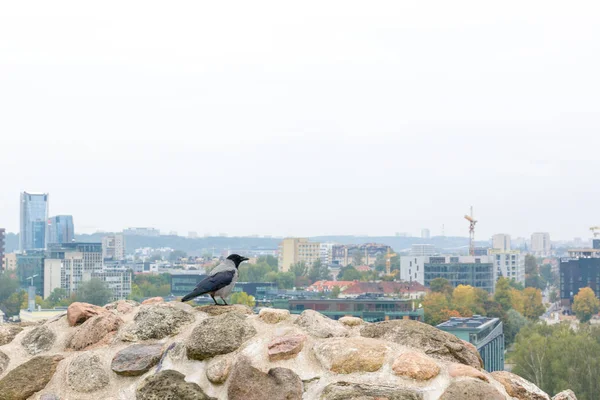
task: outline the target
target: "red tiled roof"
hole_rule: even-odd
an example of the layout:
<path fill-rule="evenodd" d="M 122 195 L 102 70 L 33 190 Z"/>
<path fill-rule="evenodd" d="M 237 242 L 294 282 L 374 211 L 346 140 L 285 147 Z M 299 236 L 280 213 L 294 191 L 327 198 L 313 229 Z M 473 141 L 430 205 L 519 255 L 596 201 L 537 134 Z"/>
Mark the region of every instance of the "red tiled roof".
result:
<path fill-rule="evenodd" d="M 354 284 L 358 281 L 317 281 L 307 288 L 307 291 L 313 291 L 318 292 L 330 290 L 335 286 L 339 286 L 342 290 Z"/>

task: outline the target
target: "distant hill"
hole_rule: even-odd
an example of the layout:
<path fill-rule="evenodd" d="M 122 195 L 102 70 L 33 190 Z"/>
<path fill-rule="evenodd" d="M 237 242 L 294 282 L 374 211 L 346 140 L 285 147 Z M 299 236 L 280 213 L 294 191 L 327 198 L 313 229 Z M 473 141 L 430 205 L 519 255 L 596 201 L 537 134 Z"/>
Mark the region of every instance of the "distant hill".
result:
<path fill-rule="evenodd" d="M 131 252 L 137 248 L 149 247 L 154 248 L 168 247 L 178 250 L 182 250 L 191 255 L 201 255 L 206 252 L 218 252 L 224 249 L 237 250 L 261 250 L 276 249 L 282 238 L 227 237 L 217 237 L 191 238 L 169 235 L 162 235 L 157 237 L 135 236 L 126 235 L 126 251 Z M 337 235 L 335 236 L 323 236 L 311 237 L 310 241 L 330 242 L 345 244 L 380 243 L 390 246 L 397 252 L 409 250 L 412 244 L 433 244 L 437 249 L 457 250 L 468 246 L 468 237 L 445 237 L 439 236 L 428 239 L 413 237 L 387 236 L 361 236 Z M 102 237 L 111 233 L 95 233 L 93 234 L 76 234 L 76 240 L 87 242 L 101 242 Z M 18 234 L 8 233 L 6 237 L 6 252 L 15 252 L 18 248 Z M 489 246 L 487 241 L 476 242 L 478 246 Z"/>

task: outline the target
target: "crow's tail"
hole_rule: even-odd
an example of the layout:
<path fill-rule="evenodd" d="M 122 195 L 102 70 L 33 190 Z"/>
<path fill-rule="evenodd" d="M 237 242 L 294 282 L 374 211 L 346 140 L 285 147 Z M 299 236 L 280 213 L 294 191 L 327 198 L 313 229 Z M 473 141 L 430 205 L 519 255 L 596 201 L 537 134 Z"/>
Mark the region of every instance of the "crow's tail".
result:
<path fill-rule="evenodd" d="M 188 301 L 194 298 L 202 295 L 208 292 L 201 291 L 196 289 L 182 298 L 181 301 L 184 302 Z"/>

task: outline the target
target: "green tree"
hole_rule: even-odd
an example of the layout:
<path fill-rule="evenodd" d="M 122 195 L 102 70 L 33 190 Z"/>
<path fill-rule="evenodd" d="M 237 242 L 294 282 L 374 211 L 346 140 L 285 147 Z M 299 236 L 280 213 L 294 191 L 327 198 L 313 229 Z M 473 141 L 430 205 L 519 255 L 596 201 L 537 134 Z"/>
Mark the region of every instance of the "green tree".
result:
<path fill-rule="evenodd" d="M 27 294 L 24 290 L 20 290 L 12 293 L 4 300 L 0 306 L 5 315 L 9 317 L 15 316 L 19 315 L 21 307 L 24 301 L 26 302 Z"/>
<path fill-rule="evenodd" d="M 306 276 L 308 272 L 308 269 L 305 262 L 298 262 L 293 264 L 292 264 L 290 268 L 290 271 L 294 273 L 295 277 L 299 277 Z"/>
<path fill-rule="evenodd" d="M 597 314 L 600 308 L 600 302 L 595 295 L 592 289 L 588 287 L 580 289 L 578 294 L 575 295 L 573 304 L 572 309 L 577 317 L 581 323 L 589 322 L 592 316 Z"/>
<path fill-rule="evenodd" d="M 443 278 L 434 278 L 430 283 L 430 288 L 432 292 L 442 293 L 443 294 L 450 300 L 454 289 L 453 288 L 449 281 Z"/>
<path fill-rule="evenodd" d="M 495 291 L 494 300 L 499 303 L 505 312 L 507 312 L 512 308 L 510 280 L 506 278 L 502 277 L 497 280 Z"/>
<path fill-rule="evenodd" d="M 331 292 L 330 294 L 330 298 L 332 299 L 336 299 L 338 298 L 341 291 L 340 287 L 336 285 L 336 286 L 333 287 Z"/>
<path fill-rule="evenodd" d="M 320 280 L 329 280 L 330 276 L 329 271 L 326 265 L 322 264 L 320 260 L 316 260 L 312 265 L 308 275 L 309 278 L 312 284 L 313 283 Z"/>
<path fill-rule="evenodd" d="M 69 299 L 69 297 L 68 293 L 65 289 L 61 288 L 55 288 L 46 299 L 47 303 L 50 307 L 54 307 L 60 305 L 64 300 Z"/>
<path fill-rule="evenodd" d="M 130 294 L 128 297 L 128 299 L 140 302 L 144 299 L 145 296 L 143 295 L 142 291 L 138 285 L 134 283 L 132 285 L 132 289 Z"/>
<path fill-rule="evenodd" d="M 359 248 L 352 250 L 351 254 L 352 260 L 352 265 L 356 267 L 359 266 L 363 265 L 364 255 L 363 253 Z"/>
<path fill-rule="evenodd" d="M 450 306 L 449 302 L 445 294 L 438 292 L 429 292 L 423 299 L 422 306 L 423 304 L 425 322 L 431 325 L 437 325 L 447 320 L 447 312 Z"/>
<path fill-rule="evenodd" d="M 230 302 L 232 304 L 240 304 L 245 305 L 252 308 L 254 307 L 256 303 L 254 297 L 247 294 L 248 293 L 241 291 L 243 292 L 236 292 L 231 295 Z"/>
<path fill-rule="evenodd" d="M 533 320 L 537 319 L 545 312 L 545 308 L 542 303 L 542 294 L 540 290 L 532 287 L 527 287 L 522 292 L 524 300 L 524 304 L 523 315 L 528 318 Z"/>
<path fill-rule="evenodd" d="M 528 275 L 538 275 L 539 273 L 537 261 L 536 257 L 532 255 L 528 254 L 525 257 L 525 274 Z"/>
<path fill-rule="evenodd" d="M 551 285 L 552 285 L 556 286 L 558 282 L 557 281 L 557 276 L 552 271 L 552 265 L 550 264 L 545 264 L 540 267 L 540 275 L 545 282 Z"/>
<path fill-rule="evenodd" d="M 105 304 L 109 303 L 113 295 L 112 291 L 111 291 L 101 279 L 92 278 L 91 280 L 81 283 L 78 288 L 77 293 L 77 301 L 84 302 L 100 306 L 104 306 Z"/>
<path fill-rule="evenodd" d="M 19 289 L 19 283 L 16 277 L 12 276 L 7 272 L 3 272 L 5 273 L 0 273 L 0 304 L 10 297 L 14 293 Z"/>
<path fill-rule="evenodd" d="M 475 290 L 472 286 L 468 285 L 458 285 L 453 292 L 451 304 L 453 309 L 457 310 L 462 316 L 468 317 L 473 315 L 473 311 L 475 307 L 476 303 L 476 295 Z"/>
<path fill-rule="evenodd" d="M 294 287 L 295 277 L 293 273 L 291 272 L 279 272 L 281 273 L 277 273 L 276 281 L 275 281 L 277 284 L 279 289 L 290 289 Z"/>
<path fill-rule="evenodd" d="M 350 266 L 345 268 L 340 271 L 342 273 L 341 280 L 348 281 L 360 280 L 362 276 L 360 272 L 356 270 L 353 266 Z"/>
<path fill-rule="evenodd" d="M 179 250 L 173 250 L 169 255 L 169 261 L 172 262 L 176 262 L 183 258 L 187 258 L 187 253 L 183 251 Z"/>
<path fill-rule="evenodd" d="M 275 257 L 271 255 L 267 255 L 265 256 L 260 256 L 257 261 L 257 263 L 265 263 L 271 267 L 275 270 L 278 268 L 278 259 Z"/>
<path fill-rule="evenodd" d="M 550 293 L 549 298 L 552 303 L 558 302 L 560 299 L 559 293 L 558 290 L 554 289 L 550 291 Z"/>
<path fill-rule="evenodd" d="M 517 335 L 523 327 L 527 326 L 530 322 L 526 318 L 517 311 L 511 308 L 506 314 L 506 321 L 504 325 L 505 346 L 508 347 L 514 342 Z"/>

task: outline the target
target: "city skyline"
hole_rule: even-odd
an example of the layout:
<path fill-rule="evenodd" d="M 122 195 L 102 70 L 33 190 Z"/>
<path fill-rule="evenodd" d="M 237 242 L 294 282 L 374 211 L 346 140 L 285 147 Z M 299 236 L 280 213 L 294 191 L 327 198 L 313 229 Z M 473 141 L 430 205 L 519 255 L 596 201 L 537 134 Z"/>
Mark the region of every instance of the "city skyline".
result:
<path fill-rule="evenodd" d="M 186 1 L 168 9 L 136 0 L 126 5 L 109 3 L 100 8 L 84 4 L 9 3 L 3 9 L 0 27 L 0 130 L 2 134 L 0 225 L 15 233 L 18 226 L 18 193 L 26 189 L 52 193 L 51 215 L 74 215 L 78 232 L 117 231 L 129 226 L 153 226 L 165 231 L 292 236 L 409 232 L 416 237 L 423 227 L 439 236 L 443 224 L 448 237 L 468 234 L 462 216 L 474 205 L 478 240 L 503 231 L 515 237 L 528 237 L 534 232 L 549 232 L 552 238 L 589 237 L 588 227 L 600 224 L 597 190 L 593 186 L 600 164 L 595 149 L 599 146 L 600 67 L 598 7 L 539 0 L 500 6 L 457 2 L 362 4 L 358 2 L 304 3 L 302 7 L 273 3 L 206 4 Z"/>

